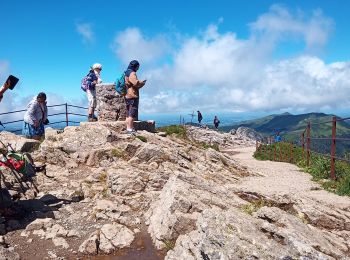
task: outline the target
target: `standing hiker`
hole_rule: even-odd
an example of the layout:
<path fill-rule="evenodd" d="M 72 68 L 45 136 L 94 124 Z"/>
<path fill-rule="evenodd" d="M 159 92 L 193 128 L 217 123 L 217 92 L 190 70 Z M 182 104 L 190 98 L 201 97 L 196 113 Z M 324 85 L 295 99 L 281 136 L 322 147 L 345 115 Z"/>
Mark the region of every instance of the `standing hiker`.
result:
<path fill-rule="evenodd" d="M 197 111 L 198 117 L 198 121 L 200 125 L 203 118 L 202 115 L 200 111 Z"/>
<path fill-rule="evenodd" d="M 127 90 L 126 94 L 125 99 L 127 114 L 126 120 L 127 134 L 135 134 L 134 121 L 138 119 L 139 94 L 139 89 L 145 85 L 146 81 L 147 80 L 139 81 L 136 74 L 140 66 L 139 62 L 136 60 L 132 60 L 129 64 L 128 68 L 125 72 L 125 83 Z"/>
<path fill-rule="evenodd" d="M 44 129 L 44 125 L 48 124 L 49 122 L 47 118 L 48 114 L 46 98 L 46 94 L 43 92 L 41 92 L 31 100 L 27 107 L 27 111 L 25 112 L 24 119 L 24 123 L 22 133 L 24 135 L 28 138 L 31 138 L 39 140 L 45 133 Z"/>
<path fill-rule="evenodd" d="M 87 76 L 86 77 L 86 86 L 87 84 L 86 91 L 89 104 L 88 113 L 88 122 L 97 121 L 97 118 L 94 113 L 97 104 L 96 93 L 96 84 L 98 84 L 102 82 L 100 74 L 102 70 L 102 65 L 98 63 L 95 63 L 91 68 Z"/>
<path fill-rule="evenodd" d="M 215 128 L 218 129 L 218 127 L 220 123 L 220 122 L 217 116 L 215 116 L 214 119 L 213 123 L 214 123 Z"/>

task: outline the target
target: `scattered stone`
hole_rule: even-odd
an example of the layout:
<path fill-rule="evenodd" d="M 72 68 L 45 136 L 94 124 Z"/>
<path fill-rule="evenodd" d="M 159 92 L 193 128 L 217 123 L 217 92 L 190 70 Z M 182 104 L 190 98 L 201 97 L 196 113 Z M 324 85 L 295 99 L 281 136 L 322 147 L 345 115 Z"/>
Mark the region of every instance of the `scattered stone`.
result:
<path fill-rule="evenodd" d="M 99 232 L 95 231 L 97 232 L 92 233 L 87 240 L 84 241 L 79 247 L 79 252 L 84 253 L 82 254 L 94 255 L 98 253 L 99 237 Z"/>
<path fill-rule="evenodd" d="M 103 252 L 108 254 L 118 249 L 126 247 L 130 245 L 134 239 L 134 237 L 133 232 L 126 227 L 122 225 L 115 223 L 111 224 L 106 224 L 101 228 L 100 239 L 99 249 Z"/>

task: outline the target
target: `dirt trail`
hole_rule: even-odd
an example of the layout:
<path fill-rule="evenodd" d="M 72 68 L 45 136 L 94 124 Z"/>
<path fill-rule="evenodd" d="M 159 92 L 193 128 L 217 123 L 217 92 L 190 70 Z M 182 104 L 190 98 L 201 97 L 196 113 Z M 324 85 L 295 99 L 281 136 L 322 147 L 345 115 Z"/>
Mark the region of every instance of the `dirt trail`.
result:
<path fill-rule="evenodd" d="M 346 208 L 350 208 L 350 198 L 345 196 L 340 196 L 326 191 L 317 183 L 311 180 L 311 175 L 301 171 L 302 170 L 295 165 L 281 162 L 263 161 L 256 160 L 253 156 L 256 147 L 240 147 L 234 149 L 235 153 L 231 156 L 242 166 L 246 166 L 248 170 L 257 174 L 258 176 L 249 177 L 242 179 L 238 185 L 239 189 L 249 192 L 256 192 L 268 196 L 286 196 L 301 199 L 307 197 L 332 207 Z"/>

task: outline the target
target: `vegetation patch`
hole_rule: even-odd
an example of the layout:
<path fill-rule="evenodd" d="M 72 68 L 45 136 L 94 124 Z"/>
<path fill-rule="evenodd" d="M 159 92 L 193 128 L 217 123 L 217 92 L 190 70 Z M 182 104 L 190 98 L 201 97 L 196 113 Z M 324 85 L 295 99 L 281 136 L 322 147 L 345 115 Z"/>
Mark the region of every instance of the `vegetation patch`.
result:
<path fill-rule="evenodd" d="M 241 208 L 242 211 L 250 215 L 257 211 L 261 208 L 265 206 L 272 207 L 273 205 L 274 204 L 268 201 L 263 199 L 259 199 L 259 200 L 252 201 L 251 203 L 244 205 Z"/>
<path fill-rule="evenodd" d="M 164 243 L 166 251 L 172 250 L 175 246 L 175 241 L 173 240 L 165 239 L 161 241 Z"/>
<path fill-rule="evenodd" d="M 121 150 L 117 148 L 115 148 L 111 150 L 111 155 L 114 157 L 120 158 L 124 156 L 124 152 Z"/>
<path fill-rule="evenodd" d="M 136 138 L 140 140 L 141 140 L 141 141 L 146 143 L 147 142 L 147 138 L 143 136 L 139 135 L 137 135 Z"/>
<path fill-rule="evenodd" d="M 185 127 L 181 125 L 171 125 L 169 126 L 168 126 L 157 128 L 157 131 L 160 132 L 164 132 L 168 135 L 174 135 L 179 138 L 186 140 L 188 140 L 189 139 L 187 135 Z"/>
<path fill-rule="evenodd" d="M 205 149 L 207 149 L 211 148 L 217 151 L 219 151 L 219 145 L 215 143 L 213 144 L 212 145 L 204 142 L 200 142 L 202 143 L 198 143 L 200 147 L 201 147 Z"/>
<path fill-rule="evenodd" d="M 350 167 L 349 163 L 342 161 L 335 161 L 335 168 L 336 180 L 330 180 L 330 171 L 331 165 L 330 158 L 317 154 L 311 153 L 308 167 L 306 164 L 306 150 L 303 154 L 302 148 L 293 145 L 289 143 L 281 142 L 268 145 L 261 145 L 258 150 L 254 153 L 254 157 L 259 160 L 281 161 L 295 164 L 301 168 L 306 172 L 312 175 L 312 179 L 320 184 L 325 189 L 340 195 L 345 195 L 350 196 Z"/>

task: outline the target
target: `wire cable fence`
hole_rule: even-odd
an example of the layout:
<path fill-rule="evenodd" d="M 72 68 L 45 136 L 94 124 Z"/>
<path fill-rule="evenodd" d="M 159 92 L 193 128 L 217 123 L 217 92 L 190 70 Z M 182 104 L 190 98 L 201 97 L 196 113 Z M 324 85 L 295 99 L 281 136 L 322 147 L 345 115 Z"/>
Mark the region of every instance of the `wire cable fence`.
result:
<path fill-rule="evenodd" d="M 66 126 L 79 124 L 80 122 L 85 120 L 79 120 L 83 118 L 88 118 L 87 114 L 82 114 L 81 110 L 86 110 L 89 108 L 69 104 L 67 103 L 62 104 L 48 105 L 48 111 L 50 112 L 49 108 L 53 108 L 53 113 L 49 113 L 48 116 L 50 123 L 47 125 L 56 128 L 61 129 Z M 2 126 L 2 131 L 6 130 L 6 131 L 14 133 L 20 133 L 22 130 L 19 125 L 24 122 L 23 117 L 27 109 L 22 109 L 24 110 L 19 110 L 0 113 L 0 122 L 0 126 Z M 8 115 L 12 115 L 16 118 L 23 118 L 19 119 L 7 121 L 2 121 L 1 119 Z M 56 111 L 60 109 L 62 111 Z"/>
<path fill-rule="evenodd" d="M 294 146 L 302 148 L 302 157 L 305 161 L 307 166 L 309 166 L 313 159 L 317 156 L 322 156 L 330 159 L 330 178 L 336 180 L 335 165 L 336 160 L 350 163 L 350 134 L 348 133 L 350 129 L 350 117 L 344 118 L 340 118 L 333 116 L 329 119 L 321 122 L 317 121 L 313 122 L 309 120 L 306 125 L 300 126 L 298 130 L 281 132 L 286 137 L 284 141 L 290 144 L 289 153 L 289 159 L 284 161 L 293 162 L 293 150 Z M 272 160 L 281 160 L 284 155 L 278 153 L 278 151 L 272 149 L 268 149 L 263 145 L 269 145 L 274 143 L 273 136 L 268 136 L 263 140 L 256 143 L 256 150 L 265 153 L 266 157 Z"/>

